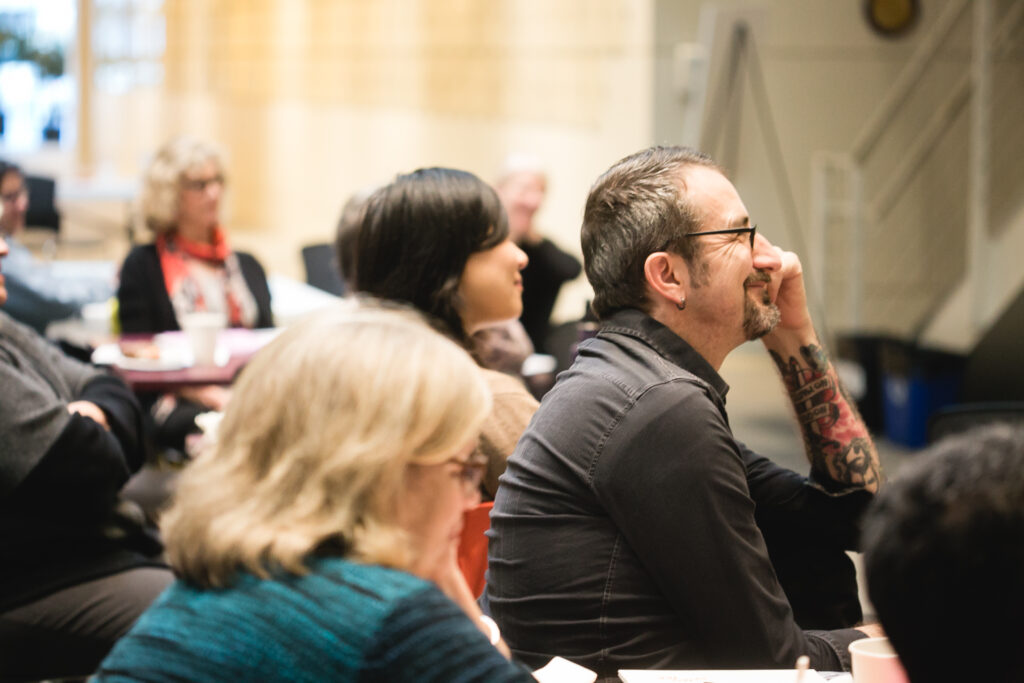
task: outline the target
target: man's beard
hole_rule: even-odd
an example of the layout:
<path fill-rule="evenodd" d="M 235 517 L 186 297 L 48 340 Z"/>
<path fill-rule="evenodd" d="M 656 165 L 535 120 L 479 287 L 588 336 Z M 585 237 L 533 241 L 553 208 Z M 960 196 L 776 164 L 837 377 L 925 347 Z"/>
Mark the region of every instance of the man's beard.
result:
<path fill-rule="evenodd" d="M 777 306 L 772 302 L 766 285 L 762 290 L 762 297 L 760 302 L 755 301 L 753 296 L 746 296 L 744 306 L 743 328 L 747 340 L 756 340 L 771 331 L 780 321 L 781 313 Z M 767 283 L 771 280 L 766 273 L 760 273 L 756 276 L 751 276 L 745 284 L 763 282 Z"/>

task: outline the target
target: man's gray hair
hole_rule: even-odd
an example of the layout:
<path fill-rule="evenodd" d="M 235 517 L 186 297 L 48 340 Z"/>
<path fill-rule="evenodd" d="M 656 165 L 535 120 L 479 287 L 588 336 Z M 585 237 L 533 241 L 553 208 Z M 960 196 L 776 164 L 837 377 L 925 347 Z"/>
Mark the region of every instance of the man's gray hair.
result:
<path fill-rule="evenodd" d="M 699 228 L 702 212 L 687 201 L 682 170 L 689 166 L 700 166 L 722 171 L 709 156 L 689 148 L 674 146 L 654 146 L 618 161 L 593 184 L 587 199 L 581 233 L 581 240 L 586 274 L 595 292 L 593 310 L 601 319 L 624 307 L 648 310 L 644 264 L 648 255 L 656 251 L 670 248 L 691 263 L 699 253 L 699 246 L 681 237 Z"/>

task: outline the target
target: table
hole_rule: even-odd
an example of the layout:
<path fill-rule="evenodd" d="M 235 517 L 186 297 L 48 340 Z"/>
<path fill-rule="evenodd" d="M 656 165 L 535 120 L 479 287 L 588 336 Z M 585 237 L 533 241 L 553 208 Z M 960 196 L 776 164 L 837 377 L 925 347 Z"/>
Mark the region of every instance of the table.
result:
<path fill-rule="evenodd" d="M 191 353 L 187 336 L 182 332 L 167 332 L 156 335 L 124 335 L 115 342 L 99 346 L 93 354 L 93 361 L 98 364 L 107 365 L 136 392 L 169 391 L 185 387 L 211 384 L 226 385 L 232 383 L 237 374 L 254 354 L 280 332 L 278 328 L 255 330 L 238 328 L 225 330 L 220 334 L 218 355 L 224 356 L 222 362 L 209 366 L 195 366 L 190 363 Z M 153 342 L 160 348 L 161 358 L 151 360 L 127 358 L 120 354 L 120 342 L 138 343 L 143 342 Z"/>
<path fill-rule="evenodd" d="M 268 284 L 271 294 L 271 304 L 275 322 L 277 326 L 285 327 L 311 313 L 336 304 L 340 298 L 296 279 L 276 274 L 271 274 L 268 279 Z"/>
<path fill-rule="evenodd" d="M 336 304 L 340 298 L 295 279 L 279 275 L 272 275 L 267 279 L 271 294 L 271 305 L 275 323 L 279 327 L 285 327 L 309 314 Z M 114 312 L 109 302 L 84 306 L 81 318 L 71 318 L 51 323 L 46 330 L 46 337 L 55 341 L 63 341 L 84 349 L 92 349 L 102 343 L 117 341 L 111 335 Z M 87 274 L 114 279 L 119 265 L 116 261 L 55 261 L 51 264 L 55 277 L 60 277 Z"/>

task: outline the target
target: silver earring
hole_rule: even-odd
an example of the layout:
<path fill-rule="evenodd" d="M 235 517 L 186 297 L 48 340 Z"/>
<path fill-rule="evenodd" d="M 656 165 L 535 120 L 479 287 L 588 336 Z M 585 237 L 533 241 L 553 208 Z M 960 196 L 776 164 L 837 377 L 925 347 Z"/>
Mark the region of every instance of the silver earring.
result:
<path fill-rule="evenodd" d="M 675 303 L 678 310 L 684 310 L 686 306 L 686 301 L 685 297 L 680 297 L 679 303 Z"/>

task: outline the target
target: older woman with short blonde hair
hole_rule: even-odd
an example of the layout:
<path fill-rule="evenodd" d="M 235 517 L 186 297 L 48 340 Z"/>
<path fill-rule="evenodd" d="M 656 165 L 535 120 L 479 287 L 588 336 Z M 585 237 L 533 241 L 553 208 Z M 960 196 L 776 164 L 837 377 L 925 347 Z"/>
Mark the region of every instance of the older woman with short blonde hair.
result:
<path fill-rule="evenodd" d="M 122 266 L 119 313 L 122 330 L 126 332 L 157 332 L 180 329 L 180 316 L 193 311 L 211 311 L 225 314 L 230 325 L 248 327 L 272 327 L 269 291 L 263 269 L 251 255 L 229 249 L 225 230 L 220 222 L 220 206 L 226 186 L 223 156 L 213 144 L 190 137 L 179 137 L 171 140 L 156 152 L 144 175 L 140 202 L 145 224 L 156 235 L 155 244 L 134 247 Z"/>
<path fill-rule="evenodd" d="M 315 680 L 530 681 L 530 673 L 509 662 L 488 640 L 492 626 L 482 618 L 454 559 L 464 511 L 478 503 L 483 464 L 473 457 L 475 437 L 491 405 L 491 397 L 472 359 L 454 343 L 430 329 L 417 314 L 351 302 L 288 329 L 256 356 L 242 374 L 212 450 L 196 460 L 182 475 L 174 503 L 162 522 L 170 561 L 179 578 L 104 662 L 98 680 L 139 680 L 158 670 L 165 680 Z"/>
<path fill-rule="evenodd" d="M 177 227 L 183 186 L 187 181 L 185 175 L 187 171 L 210 164 L 215 172 L 213 178 L 226 185 L 223 153 L 214 145 L 205 141 L 187 137 L 176 137 L 160 148 L 153 158 L 144 175 L 140 199 L 140 210 L 146 227 L 155 233 L 168 232 Z"/>
<path fill-rule="evenodd" d="M 120 272 L 118 315 L 122 333 L 156 333 L 181 329 L 182 320 L 190 314 L 200 312 L 222 316 L 227 326 L 253 328 L 273 327 L 271 297 L 264 269 L 252 255 L 232 249 L 220 219 L 220 206 L 226 186 L 223 156 L 212 144 L 190 137 L 177 137 L 158 149 L 144 174 L 141 207 L 147 227 L 155 234 L 155 243 L 135 246 L 125 259 Z M 222 386 L 191 387 L 172 395 L 144 397 L 156 423 L 156 440 L 160 446 L 183 450 L 187 433 L 198 431 L 194 417 L 208 410 L 222 410 L 230 395 Z"/>

